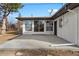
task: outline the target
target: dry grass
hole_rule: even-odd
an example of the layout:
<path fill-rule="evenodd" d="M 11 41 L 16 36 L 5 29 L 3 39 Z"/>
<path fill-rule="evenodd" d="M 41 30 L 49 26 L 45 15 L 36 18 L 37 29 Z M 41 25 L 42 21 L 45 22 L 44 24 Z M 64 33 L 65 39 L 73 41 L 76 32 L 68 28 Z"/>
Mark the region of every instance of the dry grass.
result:
<path fill-rule="evenodd" d="M 8 40 L 17 36 L 17 35 L 14 34 L 15 32 L 10 33 L 9 31 L 8 34 L 0 35 L 0 43 L 2 43 Z M 13 33 L 13 34 L 12 35 L 12 33 Z"/>
<path fill-rule="evenodd" d="M 11 34 L 16 35 L 17 34 L 16 31 L 7 31 L 6 35 L 7 34 Z"/>

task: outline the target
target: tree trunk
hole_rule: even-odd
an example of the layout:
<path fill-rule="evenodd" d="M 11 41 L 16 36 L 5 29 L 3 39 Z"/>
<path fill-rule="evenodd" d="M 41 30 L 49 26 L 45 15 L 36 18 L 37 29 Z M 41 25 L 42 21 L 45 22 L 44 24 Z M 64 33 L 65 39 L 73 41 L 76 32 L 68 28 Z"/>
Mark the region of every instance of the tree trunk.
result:
<path fill-rule="evenodd" d="M 6 34 L 6 30 L 7 24 L 6 26 L 7 20 L 7 16 L 5 16 L 3 17 L 2 28 L 2 32 L 0 33 L 5 34 Z"/>

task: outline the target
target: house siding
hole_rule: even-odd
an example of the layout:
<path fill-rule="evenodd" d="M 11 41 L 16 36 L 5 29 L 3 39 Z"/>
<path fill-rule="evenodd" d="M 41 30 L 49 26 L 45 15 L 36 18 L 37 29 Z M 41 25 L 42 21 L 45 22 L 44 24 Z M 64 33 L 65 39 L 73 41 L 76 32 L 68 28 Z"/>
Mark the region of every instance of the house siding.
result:
<path fill-rule="evenodd" d="M 76 8 L 72 10 L 76 13 L 67 12 L 66 14 L 65 14 L 61 16 L 56 19 L 57 21 L 57 36 L 58 36 L 65 39 L 66 40 L 73 43 L 74 44 L 79 45 L 79 29 L 78 31 L 79 27 L 79 7 Z M 59 27 L 59 20 L 62 16 L 62 28 Z"/>

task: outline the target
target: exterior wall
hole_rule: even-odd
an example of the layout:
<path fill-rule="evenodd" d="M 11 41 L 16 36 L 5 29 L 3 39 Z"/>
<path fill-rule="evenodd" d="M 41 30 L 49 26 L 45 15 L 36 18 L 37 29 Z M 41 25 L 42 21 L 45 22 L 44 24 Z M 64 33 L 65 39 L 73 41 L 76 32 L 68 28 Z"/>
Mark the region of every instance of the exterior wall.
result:
<path fill-rule="evenodd" d="M 22 29 L 23 21 L 18 20 L 16 25 L 17 29 L 17 33 L 20 34 L 22 34 Z"/>
<path fill-rule="evenodd" d="M 77 14 L 78 12 L 77 17 L 78 20 L 77 21 L 77 35 L 78 41 L 77 42 L 79 47 L 79 7 L 78 7 L 77 11 L 78 9 Z"/>
<path fill-rule="evenodd" d="M 65 14 L 61 16 L 56 19 L 57 21 L 57 36 L 58 36 L 65 39 L 66 40 L 73 43 L 74 44 L 79 45 L 79 29 L 78 31 L 79 27 L 79 7 L 75 8 L 73 11 L 75 12 L 71 13 L 73 12 L 68 12 Z M 59 27 L 59 20 L 62 16 L 62 28 Z"/>
<path fill-rule="evenodd" d="M 43 20 L 44 22 L 44 32 L 34 32 L 34 20 L 32 20 L 32 31 L 25 31 L 25 24 L 26 20 L 23 20 L 23 27 L 22 25 L 23 29 L 23 34 L 53 34 L 53 31 L 46 31 L 46 24 L 45 20 Z"/>

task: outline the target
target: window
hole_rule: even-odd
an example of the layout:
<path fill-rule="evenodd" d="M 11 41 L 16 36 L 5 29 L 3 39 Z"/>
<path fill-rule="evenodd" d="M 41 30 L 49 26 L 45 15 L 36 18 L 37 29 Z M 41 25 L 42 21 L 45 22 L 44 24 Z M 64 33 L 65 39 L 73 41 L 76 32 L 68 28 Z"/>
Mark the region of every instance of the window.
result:
<path fill-rule="evenodd" d="M 62 18 L 60 18 L 59 21 L 59 27 L 62 27 Z"/>
<path fill-rule="evenodd" d="M 46 31 L 53 31 L 53 21 L 49 20 L 47 20 L 46 23 Z"/>
<path fill-rule="evenodd" d="M 25 25 L 25 30 L 28 31 L 32 31 L 32 21 L 30 20 L 26 20 Z"/>

